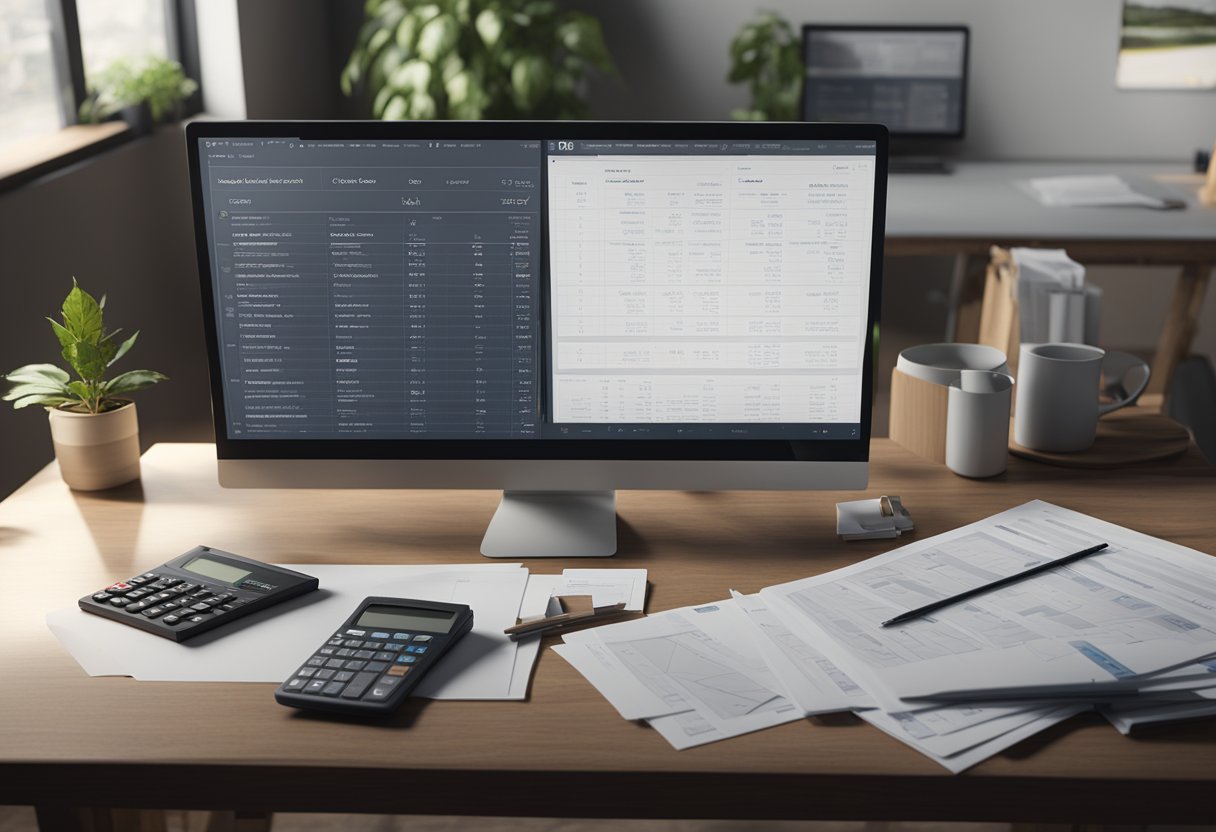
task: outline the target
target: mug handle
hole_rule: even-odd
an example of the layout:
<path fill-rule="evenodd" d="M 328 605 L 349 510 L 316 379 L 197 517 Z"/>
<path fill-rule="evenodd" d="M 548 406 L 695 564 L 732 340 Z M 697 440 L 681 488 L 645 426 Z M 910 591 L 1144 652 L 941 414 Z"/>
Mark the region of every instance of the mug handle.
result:
<path fill-rule="evenodd" d="M 1110 403 L 1099 406 L 1099 417 L 1107 414 L 1136 402 L 1147 386 L 1151 373 L 1149 365 L 1137 356 L 1125 352 L 1115 351 L 1107 351 L 1103 361 L 1103 371 L 1108 379 L 1106 390 L 1113 393 L 1120 393 L 1124 396 Z M 1142 370 L 1142 376 L 1136 388 L 1129 393 L 1123 386 L 1123 382 L 1131 371 Z M 1112 374 L 1117 378 L 1111 379 Z"/>

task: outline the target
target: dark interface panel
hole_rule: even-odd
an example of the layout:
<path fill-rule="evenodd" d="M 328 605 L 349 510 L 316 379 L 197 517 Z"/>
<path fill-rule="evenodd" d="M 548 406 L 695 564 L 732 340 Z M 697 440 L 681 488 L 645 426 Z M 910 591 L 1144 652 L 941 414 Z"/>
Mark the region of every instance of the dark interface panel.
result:
<path fill-rule="evenodd" d="M 200 148 L 230 437 L 505 438 L 537 436 L 539 182 L 542 156 L 539 142 L 307 142 L 285 139 L 200 140 Z"/>
<path fill-rule="evenodd" d="M 967 33 L 962 29 L 925 30 L 811 29 L 805 31 L 804 44 L 806 75 L 804 90 L 804 116 L 806 121 L 850 122 L 875 122 L 883 124 L 893 133 L 912 133 L 954 136 L 962 131 Z"/>
<path fill-rule="evenodd" d="M 716 142 L 568 141 L 308 141 L 286 138 L 201 139 L 197 145 L 229 439 L 847 439 L 859 435 L 868 313 L 876 153 L 874 141 Z"/>

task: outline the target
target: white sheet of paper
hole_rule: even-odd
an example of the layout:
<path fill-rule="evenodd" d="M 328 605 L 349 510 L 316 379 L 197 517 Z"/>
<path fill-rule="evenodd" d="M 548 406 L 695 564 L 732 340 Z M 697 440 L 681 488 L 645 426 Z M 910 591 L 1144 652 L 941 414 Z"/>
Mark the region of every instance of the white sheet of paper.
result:
<path fill-rule="evenodd" d="M 1005 699 L 1016 696 L 1045 698 L 1102 684 L 1134 686 L 1141 675 L 1193 662 L 1216 651 L 1216 561 L 1210 556 L 1039 501 L 1035 501 L 975 523 L 827 574 L 764 589 L 760 594 L 795 633 L 817 646 L 889 710 L 900 710 L 899 698 Z M 1108 542 L 1109 550 L 896 627 L 882 628 L 880 622 L 898 613 L 1097 542 Z"/>
<path fill-rule="evenodd" d="M 577 569 L 571 568 L 562 571 L 563 584 L 557 594 L 568 595 L 592 595 L 594 606 L 599 607 L 624 602 L 626 610 L 641 612 L 644 608 L 647 584 L 647 569 Z"/>
<path fill-rule="evenodd" d="M 512 676 L 508 698 L 518 700 L 526 699 L 529 684 L 541 644 L 540 637 L 515 641 L 516 647 L 515 667 Z M 519 611 L 519 618 L 543 615 L 549 599 L 562 580 L 561 575 L 548 575 L 530 574 Z"/>
<path fill-rule="evenodd" d="M 922 747 L 900 728 L 894 728 L 880 711 L 867 711 L 857 714 L 863 719 L 897 739 L 911 746 L 953 773 L 959 773 L 1037 733 L 1088 709 L 1088 705 L 1063 706 L 1050 711 L 1005 733 L 950 756 L 944 757 L 936 755 Z"/>
<path fill-rule="evenodd" d="M 742 595 L 732 591 L 732 595 L 754 631 L 756 647 L 796 704 L 808 715 L 812 715 L 874 707 L 874 699 L 859 685 L 820 651 L 793 632 L 770 610 L 758 594 Z"/>
<path fill-rule="evenodd" d="M 396 593 L 431 600 L 451 600 L 459 576 L 478 575 L 484 584 L 502 583 L 505 597 L 514 594 L 515 610 L 508 616 L 501 610 L 512 604 L 501 600 L 484 611 L 475 607 L 475 630 L 498 623 L 498 632 L 514 621 L 528 573 L 517 564 L 431 565 L 369 565 L 291 564 L 286 566 L 319 577 L 322 589 L 235 622 L 233 631 L 222 630 L 179 644 L 73 608 L 51 612 L 46 619 L 53 633 L 89 675 L 124 675 L 151 681 L 229 681 L 280 682 L 343 622 L 366 596 Z M 514 645 L 498 645 L 500 655 L 508 654 L 502 684 L 486 685 L 485 692 L 501 699 L 509 693 L 515 664 Z M 460 662 L 459 654 L 455 652 L 433 671 L 438 673 L 454 658 L 453 671 Z M 454 687 L 435 695 L 453 699 L 463 691 Z M 472 644 L 486 647 L 480 637 Z"/>

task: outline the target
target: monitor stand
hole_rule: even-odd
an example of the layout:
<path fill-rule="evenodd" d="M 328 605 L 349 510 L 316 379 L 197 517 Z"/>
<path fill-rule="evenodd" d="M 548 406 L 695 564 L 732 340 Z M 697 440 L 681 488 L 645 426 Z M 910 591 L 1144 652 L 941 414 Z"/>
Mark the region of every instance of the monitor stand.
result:
<path fill-rule="evenodd" d="M 615 491 L 568 491 L 562 492 L 504 491 L 501 502 L 490 522 L 482 542 L 481 551 L 484 556 L 494 558 L 577 557 L 601 557 L 614 555 L 617 547 Z"/>

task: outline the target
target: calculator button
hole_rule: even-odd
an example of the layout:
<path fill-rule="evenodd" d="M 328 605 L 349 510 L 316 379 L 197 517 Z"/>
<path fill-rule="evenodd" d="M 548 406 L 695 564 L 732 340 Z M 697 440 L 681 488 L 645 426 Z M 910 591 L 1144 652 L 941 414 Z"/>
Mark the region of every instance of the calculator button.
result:
<path fill-rule="evenodd" d="M 129 579 L 125 582 L 134 586 L 141 586 L 146 583 L 150 582 L 150 579 L 143 576 L 137 576 Z"/>
<path fill-rule="evenodd" d="M 349 648 L 361 648 L 363 644 L 362 640 L 354 639 L 350 639 L 343 642 L 343 646 Z"/>
<path fill-rule="evenodd" d="M 216 608 L 216 612 L 230 612 L 236 609 L 235 605 L 229 604 L 223 604 Z"/>
<path fill-rule="evenodd" d="M 346 684 L 346 683 L 333 681 L 328 683 L 321 692 L 324 696 L 336 696 L 341 693 Z"/>
<path fill-rule="evenodd" d="M 220 594 L 215 597 L 212 601 L 217 604 L 227 603 L 228 601 L 232 600 L 234 596 L 231 594 Z"/>
<path fill-rule="evenodd" d="M 304 693 L 319 693 L 324 689 L 327 684 L 333 684 L 322 680 L 312 680 L 304 688 Z"/>
<path fill-rule="evenodd" d="M 394 654 L 387 651 L 381 651 L 375 653 L 373 657 L 376 661 L 391 662 L 394 658 Z"/>
<path fill-rule="evenodd" d="M 131 602 L 129 600 L 123 597 L 114 597 L 109 600 L 110 605 L 117 607 L 122 607 L 126 605 Z"/>
<path fill-rule="evenodd" d="M 190 594 L 189 597 L 197 601 L 202 601 L 208 599 L 214 594 L 209 591 L 205 590 L 200 590 Z"/>
<path fill-rule="evenodd" d="M 390 634 L 385 632 L 371 632 L 371 639 L 377 639 L 386 640 L 390 638 Z"/>
<path fill-rule="evenodd" d="M 428 650 L 427 646 L 419 646 L 413 651 L 418 654 L 423 654 Z"/>
<path fill-rule="evenodd" d="M 374 684 L 366 697 L 369 700 L 377 701 L 387 699 L 395 688 L 401 682 L 401 678 L 393 676 L 386 675 Z"/>
<path fill-rule="evenodd" d="M 207 605 L 202 603 L 198 603 L 191 606 L 190 609 L 196 612 L 202 613 L 209 612 L 211 608 Z"/>
<path fill-rule="evenodd" d="M 135 588 L 125 582 L 117 582 L 107 587 L 107 590 L 113 594 L 123 594 Z"/>
<path fill-rule="evenodd" d="M 387 672 L 388 676 L 393 677 L 401 677 L 406 675 L 412 668 L 404 665 L 395 665 L 389 668 Z"/>
<path fill-rule="evenodd" d="M 250 602 L 250 599 L 241 599 L 232 600 L 231 605 L 237 607 L 242 606 Z"/>
<path fill-rule="evenodd" d="M 392 635 L 393 641 L 405 642 L 409 641 L 411 636 L 409 633 L 405 633 L 397 632 Z"/>
<path fill-rule="evenodd" d="M 360 698 L 364 693 L 369 685 L 376 679 L 376 673 L 368 672 L 358 673 L 349 684 L 342 696 L 343 698 L 356 699 Z"/>
<path fill-rule="evenodd" d="M 324 667 L 326 660 L 322 657 L 311 657 L 306 663 L 307 666 L 314 667 Z"/>
<path fill-rule="evenodd" d="M 325 661 L 325 666 L 329 668 L 338 669 L 342 669 L 345 663 L 342 659 L 338 659 L 329 659 Z"/>
<path fill-rule="evenodd" d="M 354 652 L 353 657 L 357 659 L 361 659 L 365 660 L 370 659 L 374 656 L 373 651 L 367 650 L 358 650 Z"/>
<path fill-rule="evenodd" d="M 378 673 L 382 672 L 388 668 L 388 664 L 384 662 L 373 661 L 367 663 L 365 670 Z"/>
<path fill-rule="evenodd" d="M 415 653 L 419 651 L 419 647 L 414 645 L 409 645 L 404 648 L 406 653 Z"/>
<path fill-rule="evenodd" d="M 363 644 L 365 649 L 375 651 L 383 649 L 383 642 L 368 641 Z"/>
<path fill-rule="evenodd" d="M 284 685 L 284 690 L 298 690 L 302 688 L 307 684 L 307 680 L 299 677 L 288 680 Z"/>
<path fill-rule="evenodd" d="M 92 596 L 93 600 L 97 602 L 103 602 L 113 597 L 110 593 L 104 591 L 96 593 Z"/>
<path fill-rule="evenodd" d="M 413 635 L 413 642 L 423 643 L 432 641 L 433 636 L 427 635 Z"/>
<path fill-rule="evenodd" d="M 142 615 L 143 615 L 149 618 L 155 618 L 164 614 L 169 610 L 162 606 L 155 606 L 142 611 Z"/>
<path fill-rule="evenodd" d="M 301 667 L 297 672 L 298 676 L 307 678 L 312 677 L 317 673 L 317 669 L 313 667 Z"/>
<path fill-rule="evenodd" d="M 153 572 L 147 572 L 142 575 L 143 578 L 150 580 L 155 580 L 159 579 L 159 575 Z"/>
<path fill-rule="evenodd" d="M 330 646 L 341 646 L 344 641 L 340 638 L 330 639 L 327 643 Z"/>
<path fill-rule="evenodd" d="M 196 615 L 187 619 L 187 623 L 191 624 L 195 624 L 203 622 L 208 620 L 206 616 L 200 615 Z"/>
<path fill-rule="evenodd" d="M 350 649 L 346 648 L 342 648 L 337 650 L 335 655 L 341 657 L 348 657 L 352 656 L 354 651 Z"/>
<path fill-rule="evenodd" d="M 362 638 L 366 636 L 366 631 L 355 629 L 347 629 L 345 632 L 346 635 Z"/>
<path fill-rule="evenodd" d="M 127 593 L 126 597 L 132 600 L 137 600 L 153 593 L 149 590 L 137 589 Z"/>
<path fill-rule="evenodd" d="M 400 651 L 405 646 L 401 643 L 395 642 L 388 642 L 384 644 L 384 649 L 388 651 Z"/>
<path fill-rule="evenodd" d="M 353 661 L 347 661 L 344 666 L 346 670 L 359 671 L 363 669 L 366 663 L 363 661 Z"/>
<path fill-rule="evenodd" d="M 123 608 L 125 611 L 132 614 L 141 612 L 151 606 L 150 602 L 143 601 L 130 604 Z"/>
<path fill-rule="evenodd" d="M 335 653 L 335 648 L 331 647 L 323 647 L 318 650 L 318 655 L 333 656 Z"/>
<path fill-rule="evenodd" d="M 414 664 L 417 660 L 416 656 L 402 654 L 398 656 L 396 660 L 396 664 L 403 665 Z"/>
<path fill-rule="evenodd" d="M 344 682 L 351 680 L 354 677 L 355 673 L 348 671 L 339 671 L 334 675 L 334 680 Z"/>
<path fill-rule="evenodd" d="M 170 626 L 175 625 L 181 621 L 181 616 L 176 614 L 169 614 L 160 619 L 162 623 Z"/>
<path fill-rule="evenodd" d="M 173 587 L 173 591 L 177 593 L 188 593 L 193 592 L 199 588 L 201 584 L 190 583 L 183 584 Z"/>
<path fill-rule="evenodd" d="M 328 680 L 334 680 L 336 671 L 327 669 L 325 670 L 318 670 L 315 675 L 315 679 Z"/>
<path fill-rule="evenodd" d="M 212 610 L 212 615 L 215 616 L 226 614 L 227 610 L 220 608 L 216 608 Z"/>

